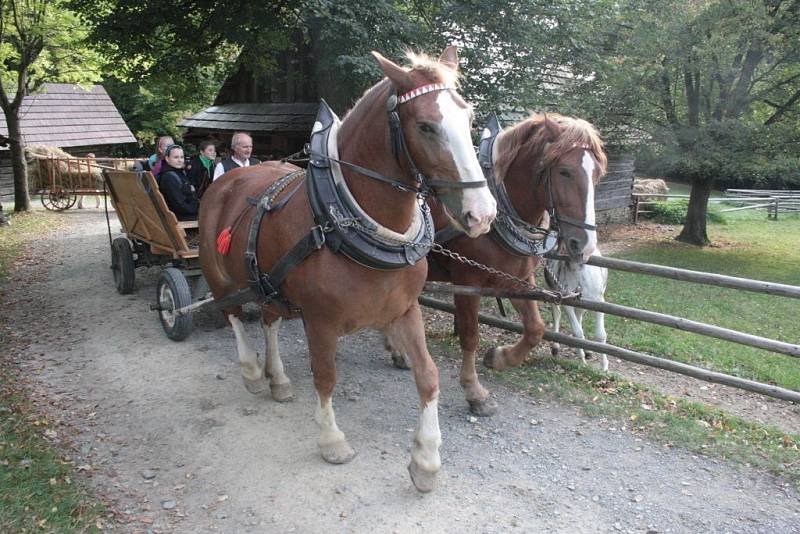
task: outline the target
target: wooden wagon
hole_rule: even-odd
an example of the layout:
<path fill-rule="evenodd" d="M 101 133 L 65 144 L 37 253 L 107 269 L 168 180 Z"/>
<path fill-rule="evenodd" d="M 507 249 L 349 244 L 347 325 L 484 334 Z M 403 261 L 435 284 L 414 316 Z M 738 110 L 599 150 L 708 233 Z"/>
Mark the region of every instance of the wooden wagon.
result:
<path fill-rule="evenodd" d="M 171 339 L 178 341 L 186 338 L 192 331 L 192 313 L 173 313 L 179 309 L 184 308 L 205 297 L 209 290 L 199 267 L 199 252 L 196 242 L 198 221 L 180 221 L 168 207 L 155 179 L 149 171 L 126 171 L 106 170 L 104 174 L 111 201 L 121 224 L 124 235 L 112 239 L 111 227 L 109 221 L 109 239 L 111 250 L 111 266 L 116 287 L 120 294 L 129 294 L 135 290 L 135 271 L 137 267 L 163 266 L 157 285 L 157 300 L 153 309 L 158 311 L 164 330 Z"/>

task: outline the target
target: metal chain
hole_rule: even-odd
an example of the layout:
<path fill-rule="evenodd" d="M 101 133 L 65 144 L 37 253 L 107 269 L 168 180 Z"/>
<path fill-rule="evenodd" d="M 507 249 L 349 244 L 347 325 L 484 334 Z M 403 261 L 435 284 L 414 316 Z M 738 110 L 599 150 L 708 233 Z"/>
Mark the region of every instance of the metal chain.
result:
<path fill-rule="evenodd" d="M 511 282 L 527 291 L 548 293 L 557 302 L 565 298 L 579 297 L 581 294 L 566 289 L 558 280 L 543 260 L 539 262 L 556 283 L 558 287 L 558 292 L 545 290 L 534 285 L 526 280 L 475 261 L 454 251 L 448 249 L 437 243 L 416 243 L 405 240 L 391 238 L 381 235 L 363 225 L 358 218 L 349 218 L 335 221 L 335 225 L 344 228 L 354 228 L 384 240 L 391 241 L 399 245 L 410 246 L 414 248 L 428 248 L 434 252 L 440 254 L 467 265 Z"/>

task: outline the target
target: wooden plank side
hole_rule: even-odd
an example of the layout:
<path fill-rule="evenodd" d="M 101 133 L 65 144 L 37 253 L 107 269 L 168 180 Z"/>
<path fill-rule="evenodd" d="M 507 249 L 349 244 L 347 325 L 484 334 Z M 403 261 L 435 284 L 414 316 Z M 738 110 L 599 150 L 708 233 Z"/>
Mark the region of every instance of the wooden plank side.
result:
<path fill-rule="evenodd" d="M 168 208 L 152 174 L 147 172 L 143 177 L 148 187 L 152 189 L 156 202 L 155 206 L 136 172 L 116 171 L 108 171 L 107 175 L 117 198 L 112 200 L 123 230 L 130 235 L 176 257 L 189 250 L 185 237 L 185 232 L 179 225 L 177 218 Z M 166 228 L 159 215 L 159 210 L 166 220 Z"/>

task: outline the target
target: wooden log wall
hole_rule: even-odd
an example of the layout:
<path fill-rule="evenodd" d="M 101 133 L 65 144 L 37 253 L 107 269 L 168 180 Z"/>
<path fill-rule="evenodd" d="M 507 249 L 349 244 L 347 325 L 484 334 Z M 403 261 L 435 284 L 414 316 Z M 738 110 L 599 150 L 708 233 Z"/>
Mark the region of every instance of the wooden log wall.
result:
<path fill-rule="evenodd" d="M 6 204 L 13 204 L 14 187 L 13 182 L 13 172 L 8 151 L 0 152 L 0 201 L 6 210 L 10 210 L 10 206 L 5 207 Z"/>
<path fill-rule="evenodd" d="M 634 166 L 635 158 L 632 154 L 612 152 L 608 154 L 608 166 L 606 174 L 597 186 L 595 192 L 595 208 L 597 212 L 621 208 L 629 208 L 632 204 L 632 192 L 634 176 Z"/>

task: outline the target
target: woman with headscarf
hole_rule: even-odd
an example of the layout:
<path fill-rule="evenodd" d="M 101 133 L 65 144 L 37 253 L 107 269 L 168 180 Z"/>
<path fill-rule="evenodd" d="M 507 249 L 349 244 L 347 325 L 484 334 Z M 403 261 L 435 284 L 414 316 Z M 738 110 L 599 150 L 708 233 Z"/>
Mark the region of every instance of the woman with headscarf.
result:
<path fill-rule="evenodd" d="M 187 177 L 185 170 L 184 152 L 182 146 L 173 144 L 166 149 L 161 171 L 158 177 L 159 188 L 166 201 L 167 205 L 179 220 L 192 220 L 197 219 L 199 204 L 195 188 Z"/>

